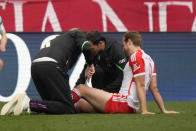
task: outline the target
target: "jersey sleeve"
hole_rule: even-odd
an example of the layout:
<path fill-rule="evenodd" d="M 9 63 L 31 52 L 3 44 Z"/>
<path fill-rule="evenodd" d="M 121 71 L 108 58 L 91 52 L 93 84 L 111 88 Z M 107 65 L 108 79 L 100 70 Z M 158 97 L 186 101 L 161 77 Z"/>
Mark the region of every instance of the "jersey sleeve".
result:
<path fill-rule="evenodd" d="M 131 67 L 133 74 L 134 77 L 141 76 L 139 75 L 144 75 L 145 73 L 145 66 L 144 59 L 140 58 L 135 58 L 137 59 L 130 59 L 129 62 L 129 66 Z"/>

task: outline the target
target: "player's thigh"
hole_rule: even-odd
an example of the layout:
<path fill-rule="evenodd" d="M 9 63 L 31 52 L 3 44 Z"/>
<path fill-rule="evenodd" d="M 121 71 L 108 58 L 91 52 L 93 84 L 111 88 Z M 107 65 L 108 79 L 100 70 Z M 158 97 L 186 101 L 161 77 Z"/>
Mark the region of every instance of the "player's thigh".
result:
<path fill-rule="evenodd" d="M 98 112 L 91 104 L 84 99 L 80 99 L 76 104 L 75 102 L 75 107 L 77 112 L 80 113 L 94 113 Z"/>
<path fill-rule="evenodd" d="M 107 92 L 102 90 L 89 87 L 82 85 L 80 85 L 79 89 L 82 94 L 82 97 L 85 99 L 92 105 L 97 109 L 102 112 L 106 111 L 105 110 L 105 105 L 108 100 L 112 97 L 112 93 Z"/>

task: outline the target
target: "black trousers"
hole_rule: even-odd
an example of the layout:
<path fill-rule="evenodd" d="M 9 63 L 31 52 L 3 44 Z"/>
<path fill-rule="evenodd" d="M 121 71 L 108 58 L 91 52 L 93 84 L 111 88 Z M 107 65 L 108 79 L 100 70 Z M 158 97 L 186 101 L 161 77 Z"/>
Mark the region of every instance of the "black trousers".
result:
<path fill-rule="evenodd" d="M 69 78 L 66 72 L 60 67 L 59 67 L 57 63 L 51 62 L 35 62 L 37 63 L 32 63 L 31 70 L 32 78 L 36 87 L 36 88 L 42 99 L 42 101 L 38 101 L 32 100 L 30 102 L 30 107 L 31 111 L 39 113 L 58 114 L 71 114 L 75 112 L 72 98 L 69 83 Z"/>
<path fill-rule="evenodd" d="M 117 75 L 104 72 L 104 70 L 98 65 L 96 65 L 95 68 L 95 73 L 92 78 L 91 83 L 92 81 L 92 85 L 94 88 L 101 89 L 108 92 L 114 93 L 118 93 L 120 89 L 122 83 L 123 75 L 124 74 L 117 74 Z M 85 75 L 85 70 L 87 66 L 85 64 L 85 66 L 81 74 L 80 75 L 79 79 L 77 80 L 76 85 L 83 84 L 84 84 L 86 80 Z"/>

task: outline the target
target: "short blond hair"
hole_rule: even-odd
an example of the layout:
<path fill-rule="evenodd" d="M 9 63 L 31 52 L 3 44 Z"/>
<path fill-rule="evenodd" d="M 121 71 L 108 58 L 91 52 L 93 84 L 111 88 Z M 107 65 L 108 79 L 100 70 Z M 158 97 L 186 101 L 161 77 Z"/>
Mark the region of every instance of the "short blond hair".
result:
<path fill-rule="evenodd" d="M 127 41 L 128 43 L 128 39 L 130 39 L 133 43 L 135 46 L 140 46 L 141 48 L 142 44 L 142 37 L 140 33 L 136 31 L 130 31 L 126 32 L 123 36 L 123 37 L 126 43 Z"/>

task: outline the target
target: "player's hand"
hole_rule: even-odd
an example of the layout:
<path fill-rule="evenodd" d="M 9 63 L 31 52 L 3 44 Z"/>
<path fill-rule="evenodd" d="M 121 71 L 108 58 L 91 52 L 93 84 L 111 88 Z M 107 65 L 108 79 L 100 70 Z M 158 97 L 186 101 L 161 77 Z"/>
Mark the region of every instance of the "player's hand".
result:
<path fill-rule="evenodd" d="M 95 73 L 95 69 L 93 64 L 88 66 L 87 67 L 85 71 L 85 76 L 87 79 L 89 83 L 90 77 L 91 79 L 94 73 Z"/>
<path fill-rule="evenodd" d="M 154 114 L 156 113 L 146 111 L 141 113 L 143 115 L 150 114 Z"/>
<path fill-rule="evenodd" d="M 165 114 L 179 114 L 181 112 L 172 111 L 166 110 L 162 112 Z"/>

